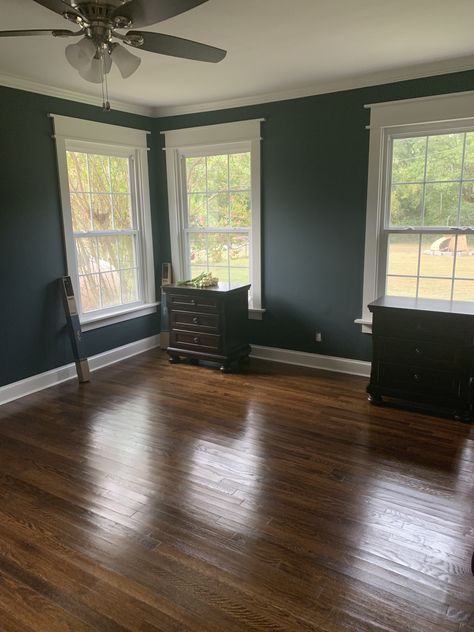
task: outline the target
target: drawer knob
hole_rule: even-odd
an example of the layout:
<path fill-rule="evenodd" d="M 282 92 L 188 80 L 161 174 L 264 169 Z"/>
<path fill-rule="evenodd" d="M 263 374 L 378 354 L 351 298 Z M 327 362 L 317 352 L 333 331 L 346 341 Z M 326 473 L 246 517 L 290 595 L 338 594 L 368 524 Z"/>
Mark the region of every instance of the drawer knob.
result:
<path fill-rule="evenodd" d="M 193 317 L 192 321 L 194 324 L 198 324 L 199 322 L 199 318 L 197 317 Z"/>
<path fill-rule="evenodd" d="M 419 347 L 415 347 L 415 352 L 417 355 L 421 355 L 423 352 L 421 348 Z"/>
<path fill-rule="evenodd" d="M 190 304 L 192 305 L 196 305 L 196 301 L 193 299 L 191 299 Z"/>
<path fill-rule="evenodd" d="M 422 376 L 420 374 L 416 373 L 413 375 L 413 379 L 416 383 L 420 383 L 422 380 Z"/>
<path fill-rule="evenodd" d="M 197 344 L 199 343 L 199 339 L 198 337 L 194 337 L 193 341 L 196 345 Z"/>

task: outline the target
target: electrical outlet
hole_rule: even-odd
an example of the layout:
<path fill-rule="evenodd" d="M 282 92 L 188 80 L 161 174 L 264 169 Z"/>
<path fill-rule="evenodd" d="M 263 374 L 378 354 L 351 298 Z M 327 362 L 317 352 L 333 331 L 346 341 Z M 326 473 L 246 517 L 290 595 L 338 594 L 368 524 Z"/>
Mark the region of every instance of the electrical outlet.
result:
<path fill-rule="evenodd" d="M 322 342 L 322 336 L 321 332 L 316 332 L 315 335 L 315 342 Z"/>

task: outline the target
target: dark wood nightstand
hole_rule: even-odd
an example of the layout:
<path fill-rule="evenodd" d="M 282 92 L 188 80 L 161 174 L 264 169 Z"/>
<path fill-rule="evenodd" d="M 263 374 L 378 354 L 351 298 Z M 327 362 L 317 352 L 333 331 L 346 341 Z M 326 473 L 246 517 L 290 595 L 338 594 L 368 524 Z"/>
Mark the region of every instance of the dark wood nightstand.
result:
<path fill-rule="evenodd" d="M 427 299 L 416 299 L 392 297 L 383 297 L 370 304 L 369 308 L 373 315 L 373 358 L 370 382 L 367 388 L 370 400 L 376 404 L 383 403 L 384 396 L 431 407 L 432 411 L 450 413 L 461 420 L 472 421 L 474 396 L 473 390 L 474 370 L 474 305 L 467 302 L 443 301 Z"/>
<path fill-rule="evenodd" d="M 218 287 L 199 289 L 191 287 L 174 285 L 164 286 L 169 316 L 170 342 L 167 351 L 171 362 L 178 362 L 181 357 L 187 357 L 196 360 L 206 360 L 219 363 L 221 371 L 226 372 L 241 362 L 248 362 L 250 350 L 247 331 L 248 317 L 248 291 L 251 285 L 245 285 L 230 289 L 221 283 Z"/>

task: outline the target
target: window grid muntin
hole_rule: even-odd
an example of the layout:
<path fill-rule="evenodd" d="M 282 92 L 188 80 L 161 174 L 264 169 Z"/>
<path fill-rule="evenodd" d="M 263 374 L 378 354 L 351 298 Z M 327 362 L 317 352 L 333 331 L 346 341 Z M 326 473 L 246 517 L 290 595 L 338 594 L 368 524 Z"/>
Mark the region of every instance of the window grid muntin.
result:
<path fill-rule="evenodd" d="M 87 195 L 89 200 L 91 231 L 72 231 L 79 287 L 79 294 L 78 301 L 81 306 L 81 312 L 88 315 L 98 312 L 103 312 L 123 306 L 128 308 L 143 303 L 143 270 L 140 247 L 136 193 L 137 189 L 135 162 L 133 155 L 115 150 L 109 151 L 95 147 L 87 148 L 76 148 L 73 142 L 66 147 L 66 164 L 68 181 L 69 197 L 73 194 L 80 194 Z M 99 264 L 99 237 L 109 237 L 132 236 L 133 254 L 135 266 L 123 268 L 119 267 L 109 271 L 100 271 L 100 264 L 98 273 L 79 274 L 77 240 L 83 238 L 95 239 L 96 259 Z M 118 229 L 95 230 L 92 200 L 92 194 L 111 197 L 112 226 L 115 227 L 115 197 L 128 196 L 130 204 L 130 216 L 132 228 L 128 229 Z M 69 168 L 67 158 L 68 153 L 82 154 L 86 156 L 88 191 L 71 190 L 69 184 Z M 92 191 L 90 164 L 90 156 L 107 156 L 110 191 Z M 99 280 L 99 307 L 91 309 L 82 309 L 81 278 L 97 276 Z M 111 158 L 122 158 L 128 161 L 128 193 L 113 191 L 113 186 L 111 170 Z M 102 282 L 102 275 L 116 271 L 120 280 L 120 303 L 104 306 L 104 290 Z M 123 303 L 124 288 L 122 286 L 122 273 L 130 270 L 135 271 L 136 286 L 135 291 L 137 299 L 131 302 Z"/>
<path fill-rule="evenodd" d="M 231 285 L 231 270 L 235 269 L 246 270 L 249 281 L 251 281 L 252 263 L 252 250 L 251 246 L 252 234 L 252 155 L 250 149 L 239 149 L 223 151 L 216 147 L 216 151 L 189 153 L 183 156 L 182 164 L 184 180 L 184 214 L 183 230 L 185 238 L 185 260 L 184 260 L 186 276 L 190 276 L 192 268 L 205 268 L 206 270 L 218 268 L 226 271 L 227 283 Z M 248 235 L 249 262 L 247 266 L 231 266 L 229 240 L 227 250 L 227 265 L 213 263 L 209 261 L 209 246 L 206 238 L 206 265 L 201 263 L 193 265 L 191 259 L 190 237 L 192 234 L 215 235 L 224 235 L 239 234 Z M 247 154 L 250 162 L 249 169 L 249 178 L 250 186 L 246 188 L 230 188 L 230 155 Z M 250 205 L 249 212 L 249 226 L 230 227 L 231 217 L 231 195 L 235 193 L 248 193 Z M 219 190 L 209 189 L 209 158 L 216 156 L 226 156 L 227 162 L 227 188 Z M 205 175 L 206 191 L 195 190 L 189 191 L 187 183 L 187 158 L 205 158 Z M 228 226 L 209 226 L 209 197 L 213 194 L 219 195 L 224 193 L 227 195 L 227 216 Z M 204 195 L 206 202 L 206 210 L 207 226 L 189 226 L 189 199 L 191 195 Z"/>
<path fill-rule="evenodd" d="M 385 210 L 380 242 L 381 260 L 385 262 L 383 268 L 384 272 L 380 279 L 383 286 L 383 293 L 387 292 L 387 282 L 389 278 L 405 278 L 416 279 L 416 299 L 419 295 L 420 281 L 427 279 L 447 281 L 451 283 L 450 299 L 453 300 L 456 282 L 460 281 L 469 282 L 474 282 L 474 277 L 456 276 L 456 270 L 459 258 L 464 257 L 474 257 L 474 255 L 462 255 L 457 252 L 458 235 L 474 235 L 474 226 L 460 226 L 461 214 L 461 207 L 464 183 L 474 182 L 473 178 L 464 178 L 467 138 L 467 133 L 474 133 L 474 127 L 464 127 L 460 128 L 448 128 L 438 131 L 429 131 L 394 133 L 388 136 L 386 159 L 385 186 L 383 197 Z M 390 224 L 391 206 L 391 193 L 393 184 L 423 184 L 422 209 L 422 221 L 424 221 L 426 184 L 445 184 L 454 183 L 459 184 L 459 188 L 457 212 L 457 224 L 453 226 L 394 226 Z M 432 180 L 426 179 L 427 169 L 428 142 L 430 137 L 448 134 L 464 134 L 459 179 Z M 393 142 L 396 139 L 415 138 L 418 137 L 426 137 L 423 180 L 409 181 L 392 181 L 393 164 Z M 455 239 L 453 258 L 452 274 L 448 277 L 425 275 L 420 275 L 423 235 L 454 235 Z M 389 248 L 388 249 L 389 239 L 392 234 L 419 234 L 418 253 L 418 272 L 416 276 L 412 275 L 389 274 L 388 266 Z M 474 297 L 466 300 L 474 300 Z"/>

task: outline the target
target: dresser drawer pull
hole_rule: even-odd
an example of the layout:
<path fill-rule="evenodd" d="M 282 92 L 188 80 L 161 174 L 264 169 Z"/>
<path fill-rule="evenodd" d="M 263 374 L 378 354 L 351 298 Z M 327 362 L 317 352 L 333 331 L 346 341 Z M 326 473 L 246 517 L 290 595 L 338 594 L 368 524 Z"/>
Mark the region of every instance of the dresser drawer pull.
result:
<path fill-rule="evenodd" d="M 415 352 L 417 355 L 421 355 L 423 352 L 423 351 L 420 347 L 416 346 L 418 347 L 415 347 Z"/>
<path fill-rule="evenodd" d="M 193 317 L 192 322 L 195 324 L 199 324 L 199 318 L 197 317 Z"/>
<path fill-rule="evenodd" d="M 416 373 L 414 374 L 413 375 L 413 379 L 416 383 L 420 383 L 422 380 L 422 376 L 420 374 Z"/>
<path fill-rule="evenodd" d="M 199 339 L 198 337 L 194 337 L 193 340 L 193 341 L 195 344 L 199 344 Z"/>
<path fill-rule="evenodd" d="M 196 302 L 193 298 L 190 302 L 190 304 L 194 306 L 195 304 L 196 306 Z"/>

